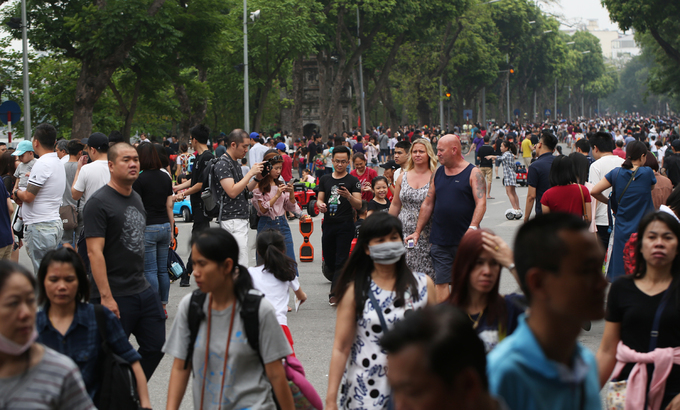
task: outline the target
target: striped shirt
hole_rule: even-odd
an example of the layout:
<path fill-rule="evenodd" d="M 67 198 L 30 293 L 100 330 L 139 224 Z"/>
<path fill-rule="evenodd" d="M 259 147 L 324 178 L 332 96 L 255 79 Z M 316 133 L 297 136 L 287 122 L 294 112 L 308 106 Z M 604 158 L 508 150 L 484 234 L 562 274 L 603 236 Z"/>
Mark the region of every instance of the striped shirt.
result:
<path fill-rule="evenodd" d="M 93 404 L 86 390 L 77 365 L 69 358 L 45 346 L 45 352 L 39 363 L 29 369 L 27 373 L 23 373 L 7 378 L 0 378 L 0 408 L 8 410 L 41 410 L 45 409 L 56 410 L 62 409 L 66 410 L 95 409 Z"/>

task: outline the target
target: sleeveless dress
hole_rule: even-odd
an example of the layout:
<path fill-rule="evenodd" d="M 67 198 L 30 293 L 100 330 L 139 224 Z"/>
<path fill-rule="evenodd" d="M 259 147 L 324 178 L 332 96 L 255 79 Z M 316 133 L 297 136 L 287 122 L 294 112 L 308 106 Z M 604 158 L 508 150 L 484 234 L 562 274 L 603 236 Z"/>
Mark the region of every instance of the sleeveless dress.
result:
<path fill-rule="evenodd" d="M 379 346 L 378 341 L 383 335 L 383 330 L 380 323 L 379 317 L 368 297 L 364 305 L 362 318 L 358 320 L 356 337 L 352 346 L 341 384 L 340 393 L 339 408 L 355 410 L 369 410 L 388 409 L 390 401 L 390 390 L 386 376 L 387 366 L 386 355 Z M 419 300 L 415 300 L 407 291 L 405 295 L 406 303 L 400 307 L 395 307 L 396 291 L 387 291 L 379 287 L 371 280 L 370 288 L 382 310 L 387 326 L 391 329 L 395 323 L 403 319 L 407 311 L 420 309 L 426 306 L 428 300 L 426 274 L 413 272 L 417 282 Z"/>
<path fill-rule="evenodd" d="M 403 235 L 406 237 L 414 233 L 417 225 L 419 213 L 423 202 L 427 195 L 430 186 L 429 182 L 419 189 L 414 189 L 408 184 L 407 177 L 408 172 L 404 172 L 401 185 L 400 196 L 402 207 L 398 217 L 402 223 L 403 227 Z M 434 279 L 435 272 L 430 255 L 430 243 L 431 219 L 425 226 L 421 232 L 417 245 L 411 249 L 407 248 L 406 257 L 406 261 L 409 268 L 414 272 L 422 272 L 427 274 Z"/>

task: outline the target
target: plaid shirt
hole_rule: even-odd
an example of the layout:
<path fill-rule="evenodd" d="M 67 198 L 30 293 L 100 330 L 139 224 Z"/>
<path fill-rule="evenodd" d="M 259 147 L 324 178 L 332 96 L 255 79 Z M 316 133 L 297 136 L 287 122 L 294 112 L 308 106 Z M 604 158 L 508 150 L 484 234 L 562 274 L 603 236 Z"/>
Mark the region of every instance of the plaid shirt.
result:
<path fill-rule="evenodd" d="M 510 151 L 506 151 L 503 155 L 498 158 L 501 159 L 503 166 L 504 186 L 517 186 L 516 182 L 515 157 Z"/>
<path fill-rule="evenodd" d="M 77 302 L 73 320 L 65 335 L 63 335 L 52 326 L 47 314 L 47 308 L 38 312 L 36 320 L 36 327 L 39 334 L 37 341 L 71 358 L 79 367 L 89 395 L 93 400 L 101 382 L 101 373 L 96 369 L 102 354 L 101 339 L 98 329 L 93 304 Z M 104 308 L 107 325 L 106 333 L 109 344 L 114 353 L 131 363 L 141 360 L 141 356 L 131 345 L 117 317 L 109 309 Z"/>

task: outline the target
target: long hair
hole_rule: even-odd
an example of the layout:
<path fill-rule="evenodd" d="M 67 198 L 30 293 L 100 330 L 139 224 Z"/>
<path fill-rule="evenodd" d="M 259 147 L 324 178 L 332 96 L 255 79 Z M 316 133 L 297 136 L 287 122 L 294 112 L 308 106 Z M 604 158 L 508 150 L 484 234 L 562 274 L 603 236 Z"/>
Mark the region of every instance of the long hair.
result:
<path fill-rule="evenodd" d="M 403 242 L 403 234 L 402 225 L 399 219 L 387 213 L 381 212 L 370 215 L 361 225 L 357 242 L 335 286 L 335 293 L 339 301 L 343 298 L 350 284 L 354 283 L 355 300 L 357 319 L 362 317 L 364 305 L 369 296 L 370 289 L 371 275 L 374 269 L 374 262 L 366 252 L 370 240 L 388 235 L 396 231 Z M 408 289 L 415 300 L 419 300 L 419 295 L 417 291 L 417 280 L 407 265 L 405 255 L 396 263 L 396 279 L 394 291 L 398 294 L 394 306 L 403 306 L 405 301 L 403 296 Z"/>
<path fill-rule="evenodd" d="M 630 170 L 633 166 L 632 161 L 641 159 L 642 155 L 646 155 L 648 153 L 647 146 L 643 142 L 635 140 L 626 145 L 626 158 L 620 167 Z"/>
<path fill-rule="evenodd" d="M 6 151 L 0 158 L 0 175 L 4 176 L 5 175 L 9 175 L 13 176 L 15 169 L 15 162 L 14 158 L 11 153 Z"/>
<path fill-rule="evenodd" d="M 273 179 L 270 173 L 259 181 L 256 187 L 264 194 L 270 192 L 271 188 L 271 183 Z M 272 161 L 272 165 L 276 164 L 283 163 L 283 159 L 278 152 L 278 150 L 270 149 L 265 154 L 262 161 L 268 161 L 273 158 L 278 156 L 281 160 Z"/>
<path fill-rule="evenodd" d="M 549 176 L 550 185 L 553 187 L 558 186 L 563 186 L 575 183 L 577 178 L 574 172 L 573 164 L 571 158 L 567 156 L 559 156 L 554 158 L 550 169 Z"/>
<path fill-rule="evenodd" d="M 574 152 L 568 155 L 572 163 L 574 174 L 576 178 L 576 182 L 583 185 L 588 182 L 589 168 L 590 164 L 587 157 L 582 154 Z"/>
<path fill-rule="evenodd" d="M 492 234 L 494 233 L 486 228 L 466 233 L 463 237 L 459 245 L 454 262 L 452 270 L 452 292 L 447 302 L 464 310 L 468 307 L 471 301 L 469 291 L 470 276 L 476 265 L 476 263 L 483 250 L 483 240 L 482 233 L 485 232 Z M 500 324 L 504 326 L 507 321 L 507 312 L 503 297 L 499 294 L 500 272 L 496 282 L 487 296 L 486 319 L 487 324 L 492 325 L 497 319 Z"/>
<path fill-rule="evenodd" d="M 191 246 L 196 246 L 201 255 L 214 262 L 221 264 L 229 258 L 233 260 L 233 266 L 232 277 L 234 281 L 233 285 L 234 293 L 238 301 L 242 303 L 249 290 L 253 288 L 252 280 L 248 272 L 247 267 L 239 264 L 239 245 L 233 236 L 225 230 L 220 228 L 210 228 L 200 232 L 191 239 Z"/>
<path fill-rule="evenodd" d="M 415 166 L 412 155 L 411 154 L 415 145 L 420 144 L 425 146 L 429 159 L 429 167 L 430 171 L 434 173 L 437 167 L 437 157 L 435 153 L 429 140 L 422 138 L 418 138 L 413 141 L 410 147 L 409 154 L 409 158 L 404 170 L 404 171 L 408 171 L 412 170 Z"/>
<path fill-rule="evenodd" d="M 158 152 L 152 144 L 148 144 L 140 144 L 136 149 L 139 156 L 140 166 L 140 171 L 149 170 L 159 170 L 162 166 L 161 160 L 158 154 Z"/>
<path fill-rule="evenodd" d="M 503 140 L 502 143 L 513 155 L 517 155 L 517 146 L 512 142 L 505 140 Z"/>
<path fill-rule="evenodd" d="M 296 262 L 286 255 L 285 237 L 277 230 L 273 229 L 266 229 L 258 234 L 256 240 L 256 250 L 259 255 L 264 261 L 264 269 L 273 275 L 278 281 L 287 282 L 296 278 Z"/>
<path fill-rule="evenodd" d="M 658 221 L 667 225 L 670 230 L 674 233 L 679 242 L 679 246 L 676 250 L 676 255 L 671 270 L 674 280 L 680 271 L 680 223 L 672 216 L 665 212 L 657 211 L 655 212 L 651 212 L 643 217 L 639 224 L 637 234 L 638 234 L 638 238 L 635 249 L 636 264 L 635 271 L 632 277 L 636 279 L 644 278 L 647 269 L 647 264 L 642 253 L 642 247 L 644 239 L 644 234 L 648 226 L 653 222 Z"/>

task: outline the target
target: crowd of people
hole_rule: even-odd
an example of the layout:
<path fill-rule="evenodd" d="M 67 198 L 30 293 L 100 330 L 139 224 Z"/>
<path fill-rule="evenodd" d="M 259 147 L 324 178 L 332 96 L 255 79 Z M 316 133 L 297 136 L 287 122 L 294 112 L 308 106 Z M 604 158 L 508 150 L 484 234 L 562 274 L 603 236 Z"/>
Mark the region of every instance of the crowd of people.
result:
<path fill-rule="evenodd" d="M 680 325 L 677 308 L 680 289 L 680 138 L 677 119 L 628 117 L 534 124 L 484 124 L 446 130 L 408 126 L 393 130 L 378 125 L 362 136 L 357 130 L 336 135 L 294 139 L 285 131 L 270 135 L 238 129 L 216 137 L 204 124 L 191 129 L 188 143 L 173 138 L 156 143 L 143 134 L 132 146 L 118 133 L 96 133 L 80 141 L 56 141 L 56 128 L 44 123 L 12 150 L 0 143 L 0 197 L 0 288 L 0 409 L 130 408 L 115 404 L 130 391 L 136 408 L 151 408 L 148 382 L 165 353 L 173 358 L 166 408 L 178 409 L 191 379 L 194 409 L 293 409 L 306 403 L 312 408 L 377 409 L 600 409 L 602 388 L 609 408 L 680 410 L 680 373 L 674 329 Z M 294 193 L 296 167 L 301 181 L 314 188 L 321 221 L 323 262 L 331 282 L 327 300 L 337 310 L 326 397 L 323 402 L 306 379 L 294 351 L 294 332 L 288 327 L 289 293 L 294 292 L 296 308 L 308 298 L 301 283 L 289 220 L 303 215 Z M 170 283 L 167 263 L 176 231 L 172 204 L 190 197 L 193 221 L 189 258 L 178 285 L 197 288 L 184 296 L 165 337 Z M 512 247 L 484 223 L 492 182 L 501 178 L 511 206 L 504 216 L 520 225 Z M 606 323 L 597 355 L 577 342 L 583 329 L 604 318 Z M 112 354 L 127 368 L 128 386 L 109 381 Z M 501 271 L 505 268 L 520 288 L 516 293 L 500 294 Z M 33 272 L 16 263 L 19 249 L 25 245 Z M 516 190 L 520 180 L 526 180 L 526 202 L 523 208 Z M 249 229 L 257 231 L 254 247 L 249 241 Z M 128 341 L 134 333 L 138 350 Z M 562 156 L 562 146 L 573 150 Z"/>

